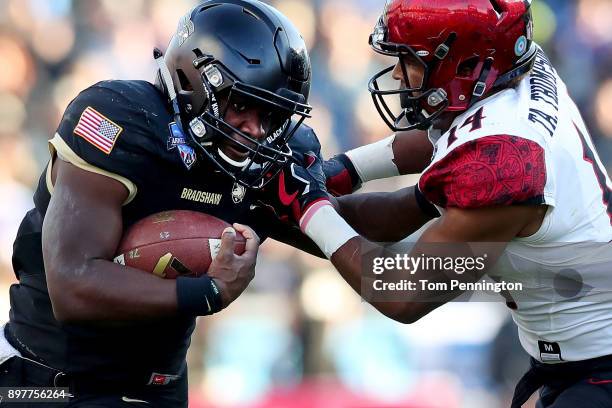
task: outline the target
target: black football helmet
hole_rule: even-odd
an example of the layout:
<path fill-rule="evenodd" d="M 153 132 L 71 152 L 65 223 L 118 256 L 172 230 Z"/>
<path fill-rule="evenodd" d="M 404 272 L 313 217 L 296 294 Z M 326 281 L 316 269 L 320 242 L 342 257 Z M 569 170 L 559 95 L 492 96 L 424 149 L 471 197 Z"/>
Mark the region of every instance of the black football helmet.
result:
<path fill-rule="evenodd" d="M 294 25 L 275 8 L 256 0 L 209 0 L 195 7 L 181 19 L 164 57 L 158 51 L 156 57 L 160 66 L 158 77 L 173 104 L 176 119 L 194 146 L 224 172 L 247 188 L 260 188 L 291 159 L 291 150 L 287 143 L 312 109 L 307 103 L 311 78 L 311 66 L 305 43 Z M 224 121 L 225 110 L 238 99 L 241 105 L 256 106 L 267 115 L 261 119 L 266 136 L 259 141 Z M 237 162 L 224 153 L 220 146 L 228 144 L 248 154 L 244 160 Z"/>

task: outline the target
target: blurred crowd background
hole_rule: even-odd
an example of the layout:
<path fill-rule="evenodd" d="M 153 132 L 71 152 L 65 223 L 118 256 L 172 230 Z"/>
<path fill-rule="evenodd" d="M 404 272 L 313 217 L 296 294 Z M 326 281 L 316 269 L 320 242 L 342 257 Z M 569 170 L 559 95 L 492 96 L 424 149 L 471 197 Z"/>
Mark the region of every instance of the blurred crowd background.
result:
<path fill-rule="evenodd" d="M 506 406 L 514 383 L 528 362 L 518 345 L 515 332 L 502 303 L 475 304 L 457 303 L 441 308 L 412 326 L 404 326 L 383 318 L 364 303 L 341 281 L 327 261 L 322 261 L 275 242 L 266 242 L 261 249 L 256 278 L 247 293 L 217 317 L 200 319 L 189 356 L 191 407 L 231 406 L 236 407 L 488 407 Z M 10 263 L 13 237 L 24 213 L 33 206 L 31 193 L 48 157 L 46 140 L 52 136 L 68 102 L 87 86 L 104 79 L 152 79 L 155 71 L 151 50 L 156 46 L 164 49 L 176 28 L 179 17 L 197 2 L 186 0 L 0 0 L 0 320 L 8 320 L 8 287 L 15 279 Z M 311 123 L 321 139 L 325 157 L 380 138 L 390 133 L 374 109 L 366 85 L 371 74 L 395 62 L 373 53 L 367 43 L 368 36 L 384 4 L 383 0 L 281 0 L 271 2 L 292 19 L 301 31 L 310 49 L 314 77 L 310 101 L 315 108 Z M 612 0 L 534 0 L 535 37 L 548 53 L 582 111 L 602 159 L 609 171 L 612 163 Z M 415 182 L 412 176 L 366 186 L 370 190 L 390 190 Z"/>

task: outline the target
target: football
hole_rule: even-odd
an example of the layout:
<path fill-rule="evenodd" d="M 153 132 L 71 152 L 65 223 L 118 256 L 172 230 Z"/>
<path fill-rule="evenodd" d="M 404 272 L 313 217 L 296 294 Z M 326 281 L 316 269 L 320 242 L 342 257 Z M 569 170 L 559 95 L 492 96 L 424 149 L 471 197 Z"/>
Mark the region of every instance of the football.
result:
<path fill-rule="evenodd" d="M 195 211 L 178 210 L 157 213 L 140 220 L 125 231 L 121 241 L 114 262 L 152 273 L 162 278 L 175 279 L 179 276 L 198 276 L 205 274 L 220 248 L 222 231 L 231 225 L 216 217 Z M 245 249 L 245 238 L 237 231 L 235 242 L 235 253 L 241 255 Z"/>

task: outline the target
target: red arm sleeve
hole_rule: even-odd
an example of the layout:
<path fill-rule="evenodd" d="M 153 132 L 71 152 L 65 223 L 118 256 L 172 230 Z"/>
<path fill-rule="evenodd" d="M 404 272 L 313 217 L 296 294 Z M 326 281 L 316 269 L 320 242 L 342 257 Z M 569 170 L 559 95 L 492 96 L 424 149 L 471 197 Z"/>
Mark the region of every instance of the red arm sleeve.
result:
<path fill-rule="evenodd" d="M 419 188 L 427 199 L 440 207 L 477 208 L 491 206 L 526 204 L 543 204 L 546 179 L 545 153 L 542 147 L 535 142 L 521 137 L 505 135 L 495 135 L 477 139 L 458 146 L 445 157 L 428 168 L 422 175 L 419 181 Z"/>

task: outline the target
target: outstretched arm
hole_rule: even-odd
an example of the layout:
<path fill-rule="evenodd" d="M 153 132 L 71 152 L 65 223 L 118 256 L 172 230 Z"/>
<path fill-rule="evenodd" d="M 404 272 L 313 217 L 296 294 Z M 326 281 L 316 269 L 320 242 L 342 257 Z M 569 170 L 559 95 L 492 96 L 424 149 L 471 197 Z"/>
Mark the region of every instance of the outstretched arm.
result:
<path fill-rule="evenodd" d="M 428 221 L 439 216 L 435 207 L 424 200 L 418 200 L 418 190 L 414 186 L 393 192 L 354 194 L 336 198 L 329 197 L 338 212 L 351 227 L 368 240 L 376 242 L 394 242 L 399 241 L 421 228 Z M 314 241 L 303 233 L 299 228 L 287 224 L 271 214 L 264 216 L 259 216 L 258 221 L 265 224 L 271 238 L 284 243 L 321 258 L 326 257 Z"/>
<path fill-rule="evenodd" d="M 413 274 L 403 270 L 391 269 L 380 275 L 373 274 L 372 267 L 374 258 L 394 258 L 397 254 L 373 243 L 360 236 L 345 235 L 348 240 L 336 248 L 329 246 L 329 237 L 321 230 L 321 224 L 330 225 L 331 229 L 349 231 L 337 213 L 328 205 L 326 209 L 310 215 L 310 222 L 302 227 L 308 235 L 323 248 L 331 248 L 330 259 L 343 278 L 350 284 L 352 288 L 386 316 L 403 323 L 412 323 L 436 308 L 459 295 L 460 291 L 435 292 L 423 291 L 419 284 L 419 279 L 426 279 L 431 282 L 443 282 L 448 284 L 451 279 L 474 281 L 479 279 L 486 270 L 479 271 L 479 274 L 462 275 L 443 270 L 427 270 L 426 277 L 421 270 Z M 518 235 L 541 216 L 541 208 L 537 206 L 508 206 L 503 207 L 468 210 L 451 208 L 441 217 L 428 227 L 408 255 L 413 258 L 422 257 L 477 257 L 487 254 L 487 265 L 493 265 L 504 247 L 500 243 L 506 243 Z M 406 294 L 403 298 L 384 302 L 385 292 L 374 294 L 372 283 L 377 280 L 397 282 L 401 280 L 414 282 L 414 290 Z M 469 243 L 499 243 L 493 245 L 473 245 Z M 453 242 L 453 246 L 439 245 Z"/>
<path fill-rule="evenodd" d="M 425 131 L 414 130 L 407 132 L 400 132 L 377 142 L 359 147 L 342 154 L 335 156 L 322 165 L 326 176 L 326 186 L 328 191 L 335 196 L 347 195 L 360 188 L 362 184 L 369 181 L 401 175 L 419 173 L 424 170 L 431 160 L 433 147 Z"/>
<path fill-rule="evenodd" d="M 338 212 L 356 231 L 369 240 L 377 242 L 394 242 L 399 241 L 416 231 L 430 220 L 439 216 L 437 209 L 423 198 L 416 185 L 393 192 L 382 192 L 346 195 L 332 200 Z"/>
<path fill-rule="evenodd" d="M 391 318 L 404 323 L 414 322 L 440 305 L 450 301 L 462 292 L 448 285 L 453 279 L 462 282 L 476 282 L 486 271 L 487 266 L 495 263 L 505 244 L 515 237 L 531 235 L 540 227 L 547 206 L 539 205 L 523 205 L 487 206 L 467 209 L 456 207 L 448 207 L 442 216 L 428 227 L 413 248 L 403 253 L 396 253 L 371 241 L 360 235 L 336 211 L 325 192 L 321 166 L 316 163 L 305 169 L 292 165 L 278 180 L 280 191 L 294 192 L 296 199 L 288 205 L 279 200 L 275 206 L 298 222 L 303 232 L 315 242 L 353 289 L 382 313 Z M 411 258 L 478 258 L 485 260 L 482 268 L 459 274 L 435 263 L 425 271 L 420 268 L 409 270 L 392 261 L 398 256 Z M 399 193 L 395 209 L 391 211 L 381 207 L 375 217 L 385 225 L 393 225 L 402 208 L 411 209 L 410 198 Z M 383 283 L 410 282 L 414 288 L 402 294 L 402 298 L 392 297 L 390 292 L 381 292 L 374 286 L 375 280 Z M 445 283 L 449 289 L 435 292 L 424 290 L 419 286 L 421 278 L 436 283 Z M 384 273 L 375 269 L 375 261 L 384 260 Z M 371 214 L 363 214 L 364 219 Z"/>

